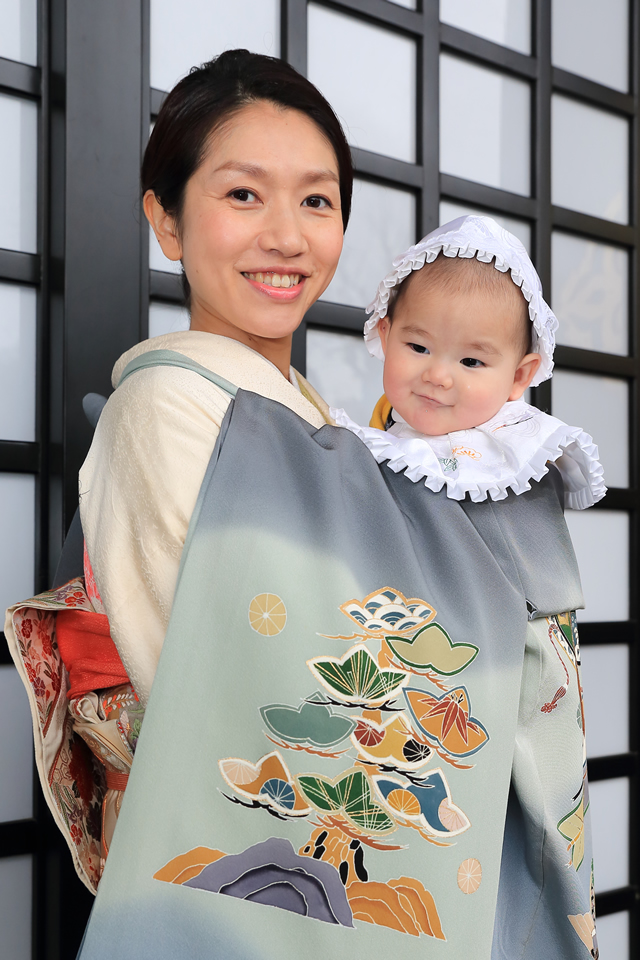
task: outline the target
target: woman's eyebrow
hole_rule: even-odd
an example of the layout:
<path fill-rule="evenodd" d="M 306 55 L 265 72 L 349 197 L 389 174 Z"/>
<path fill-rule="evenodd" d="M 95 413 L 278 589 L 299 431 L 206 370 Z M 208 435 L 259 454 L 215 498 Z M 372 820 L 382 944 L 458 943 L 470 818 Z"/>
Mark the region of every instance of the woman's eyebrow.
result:
<path fill-rule="evenodd" d="M 224 171 L 229 171 L 243 173 L 249 176 L 253 176 L 257 179 L 268 180 L 272 175 L 263 167 L 258 164 L 248 162 L 236 161 L 231 160 L 217 167 L 213 172 L 213 174 Z M 327 167 L 322 169 L 309 170 L 302 175 L 299 182 L 302 184 L 307 184 L 323 182 L 334 182 L 339 184 L 339 175 Z"/>

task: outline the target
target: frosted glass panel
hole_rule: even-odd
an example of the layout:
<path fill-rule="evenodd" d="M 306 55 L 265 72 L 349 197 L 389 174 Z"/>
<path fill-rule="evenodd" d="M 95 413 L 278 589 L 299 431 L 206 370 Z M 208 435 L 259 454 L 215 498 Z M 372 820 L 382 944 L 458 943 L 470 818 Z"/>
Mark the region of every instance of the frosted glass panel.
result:
<path fill-rule="evenodd" d="M 629 0 L 556 0 L 552 0 L 552 60 L 554 65 L 617 89 L 627 92 L 629 76 Z M 605 954 L 602 960 L 608 960 Z"/>
<path fill-rule="evenodd" d="M 356 179 L 354 185 L 352 214 L 345 236 L 343 251 L 335 276 L 321 299 L 344 304 L 364 307 L 373 300 L 378 283 L 391 271 L 393 259 L 415 242 L 415 225 L 416 221 L 415 196 L 408 192 L 389 187 L 385 187 Z"/>
<path fill-rule="evenodd" d="M 464 0 L 440 0 L 440 17 L 442 21 L 505 46 L 513 48 L 528 55 L 531 51 L 531 0 Z"/>
<path fill-rule="evenodd" d="M 530 194 L 530 88 L 528 84 L 447 55 L 440 57 L 440 167 L 442 172 L 525 195 Z"/>
<path fill-rule="evenodd" d="M 579 426 L 592 436 L 598 447 L 601 462 L 604 468 L 605 483 L 610 487 L 628 487 L 628 447 L 629 441 L 628 418 L 628 384 L 626 380 L 596 375 L 577 373 L 564 370 L 555 370 L 552 382 L 552 411 L 555 416 L 572 425 Z"/>
<path fill-rule="evenodd" d="M 36 253 L 37 183 L 37 124 L 38 112 L 36 104 L 0 93 L 0 130 L 2 134 L 0 141 L 0 247 Z"/>
<path fill-rule="evenodd" d="M 552 202 L 564 207 L 620 223 L 628 223 L 628 178 L 629 126 L 627 120 L 594 107 L 555 94 L 552 99 Z"/>
<path fill-rule="evenodd" d="M 629 960 L 629 913 L 623 912 L 597 918 L 597 935 L 600 960 Z"/>
<path fill-rule="evenodd" d="M 31 716 L 26 692 L 14 666 L 1 666 L 0 674 L 0 821 L 7 821 L 30 818 L 33 814 L 32 803 L 32 757 L 33 753 Z M 2 611 L 2 620 L 4 623 L 4 611 Z"/>
<path fill-rule="evenodd" d="M 0 5 L 0 56 L 32 65 L 37 65 L 37 0 L 4 0 Z"/>
<path fill-rule="evenodd" d="M 382 376 L 383 364 L 369 355 L 362 337 L 310 328 L 307 332 L 307 378 L 331 406 L 345 409 L 351 418 L 361 424 L 368 425 L 375 405 L 383 393 Z"/>
<path fill-rule="evenodd" d="M 628 353 L 628 282 L 629 260 L 627 250 L 555 231 L 552 236 L 552 305 L 560 324 L 556 341 L 564 345 L 622 355 Z"/>
<path fill-rule="evenodd" d="M 36 293 L 33 289 L 11 284 L 0 283 L 0 440 L 14 440 L 33 441 L 35 437 L 35 375 L 36 353 Z"/>
<path fill-rule="evenodd" d="M 586 609 L 577 611 L 578 619 L 586 622 L 625 621 L 629 618 L 629 518 L 625 512 L 592 509 L 584 511 L 566 511 L 565 516 L 579 565 Z"/>
<path fill-rule="evenodd" d="M 150 269 L 179 274 L 182 274 L 182 265 L 180 261 L 173 261 L 168 259 L 164 254 L 156 238 L 154 231 L 149 226 L 149 265 Z"/>
<path fill-rule="evenodd" d="M 416 45 L 413 40 L 345 14 L 311 4 L 308 8 L 308 76 L 330 102 L 343 124 L 350 143 L 358 147 L 411 162 L 416 160 Z"/>
<path fill-rule="evenodd" d="M 32 858 L 27 856 L 0 858 L 0 931 L 2 931 L 2 955 L 5 960 L 31 960 L 31 912 L 32 890 Z"/>
<path fill-rule="evenodd" d="M 32 596 L 34 592 L 34 541 L 35 477 L 26 475 L 5 473 L 0 473 L 0 541 L 3 545 L 0 555 L 0 611 L 4 611 L 9 605 Z"/>
<path fill-rule="evenodd" d="M 150 32 L 151 86 L 169 91 L 181 77 L 188 73 L 191 67 L 208 61 L 226 49 L 243 48 L 259 53 L 279 57 L 279 32 L 280 10 L 279 0 L 223 0 L 182 0 L 179 4 L 172 0 L 150 0 Z"/>
<path fill-rule="evenodd" d="M 413 10 L 417 9 L 417 0 L 389 0 L 397 5 L 405 7 Z"/>
<path fill-rule="evenodd" d="M 155 302 L 151 302 L 149 308 L 149 338 L 169 333 L 188 330 L 190 325 L 190 315 L 186 308 L 170 304 Z"/>
<path fill-rule="evenodd" d="M 463 204 L 443 200 L 440 204 L 440 223 L 443 224 L 458 217 L 468 215 L 490 216 L 505 229 L 515 235 L 523 244 L 529 253 L 531 249 L 531 228 L 529 223 L 496 212 L 476 209 Z"/>
<path fill-rule="evenodd" d="M 629 723 L 629 649 L 627 644 L 612 644 L 581 646 L 582 673 L 586 722 L 587 756 L 592 757 L 628 752 L 629 747 L 628 727 Z"/>
<path fill-rule="evenodd" d="M 596 892 L 606 891 L 627 885 L 629 881 L 628 872 L 629 838 L 629 787 L 627 778 L 618 778 L 611 780 L 599 781 L 590 785 L 590 805 L 593 836 L 594 884 Z M 603 960 L 607 957 L 602 953 Z"/>

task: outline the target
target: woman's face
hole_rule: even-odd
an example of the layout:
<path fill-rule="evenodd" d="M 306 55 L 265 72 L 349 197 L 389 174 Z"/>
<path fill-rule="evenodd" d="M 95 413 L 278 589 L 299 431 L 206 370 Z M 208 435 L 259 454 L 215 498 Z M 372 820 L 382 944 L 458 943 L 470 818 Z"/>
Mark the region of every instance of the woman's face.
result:
<path fill-rule="evenodd" d="M 288 342 L 308 309 L 326 289 L 335 271 L 342 248 L 343 237 L 338 168 L 334 151 L 313 121 L 303 113 L 262 101 L 246 106 L 214 135 L 204 160 L 188 182 L 179 230 L 158 204 L 145 199 L 145 207 L 166 256 L 182 260 L 191 288 L 191 329 L 204 330 L 237 339 L 264 353 L 263 339 Z"/>

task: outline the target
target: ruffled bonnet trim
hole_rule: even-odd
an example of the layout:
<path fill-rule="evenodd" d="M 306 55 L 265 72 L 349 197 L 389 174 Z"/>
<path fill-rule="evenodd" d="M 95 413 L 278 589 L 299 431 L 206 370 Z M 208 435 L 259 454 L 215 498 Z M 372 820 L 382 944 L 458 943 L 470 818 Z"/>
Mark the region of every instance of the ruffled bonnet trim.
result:
<path fill-rule="evenodd" d="M 525 404 L 540 422 L 539 443 L 522 458 L 514 462 L 514 449 L 507 441 L 509 428 L 519 424 L 500 426 L 505 432 L 499 442 L 494 436 L 491 441 L 504 451 L 503 469 L 498 476 L 482 478 L 475 462 L 471 459 L 456 477 L 446 475 L 436 453 L 426 437 L 399 437 L 375 428 L 360 426 L 350 419 L 344 410 L 331 409 L 331 414 L 337 425 L 350 430 L 366 445 L 378 463 L 385 463 L 396 473 L 403 472 L 414 483 L 421 481 L 430 490 L 438 494 L 446 485 L 447 497 L 459 501 L 468 496 L 474 502 L 505 499 L 511 491 L 517 495 L 530 490 L 532 481 L 539 481 L 548 473 L 551 462 L 559 469 L 564 483 L 566 508 L 576 510 L 588 508 L 603 498 L 606 493 L 603 468 L 598 458 L 598 450 L 591 437 L 579 427 L 572 427 Z M 463 433 L 467 443 L 480 430 L 475 428 Z"/>
<path fill-rule="evenodd" d="M 529 316 L 532 323 L 532 351 L 541 354 L 541 364 L 530 385 L 535 386 L 552 377 L 557 319 L 543 298 L 540 280 L 531 260 L 522 243 L 513 235 L 500 227 L 492 217 L 464 216 L 439 227 L 393 261 L 393 270 L 380 282 L 374 300 L 366 309 L 371 316 L 364 324 L 364 339 L 370 354 L 383 361 L 384 357 L 378 331 L 378 321 L 386 316 L 391 298 L 396 295 L 398 285 L 415 270 L 419 270 L 427 263 L 432 263 L 441 252 L 447 257 L 476 258 L 482 262 L 493 263 L 495 269 L 504 273 L 509 272 L 513 281 L 521 290 L 528 304 Z"/>

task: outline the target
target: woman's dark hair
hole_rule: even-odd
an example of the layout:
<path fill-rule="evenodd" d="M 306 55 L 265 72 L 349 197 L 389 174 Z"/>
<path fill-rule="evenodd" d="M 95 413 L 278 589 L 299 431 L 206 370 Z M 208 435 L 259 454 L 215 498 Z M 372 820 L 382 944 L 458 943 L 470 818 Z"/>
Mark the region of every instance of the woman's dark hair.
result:
<path fill-rule="evenodd" d="M 170 92 L 163 103 L 145 152 L 141 172 L 142 195 L 151 189 L 165 211 L 173 217 L 179 227 L 187 182 L 203 161 L 211 134 L 235 113 L 247 105 L 262 100 L 300 111 L 313 120 L 332 146 L 338 163 L 342 219 L 345 230 L 350 216 L 353 179 L 353 171 L 350 150 L 341 126 L 332 108 L 316 87 L 284 61 L 240 49 L 226 51 L 209 62 L 194 68 Z M 190 293 L 188 281 L 183 273 L 183 284 L 187 301 Z"/>

